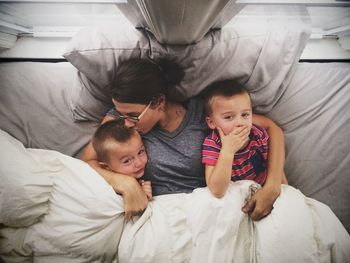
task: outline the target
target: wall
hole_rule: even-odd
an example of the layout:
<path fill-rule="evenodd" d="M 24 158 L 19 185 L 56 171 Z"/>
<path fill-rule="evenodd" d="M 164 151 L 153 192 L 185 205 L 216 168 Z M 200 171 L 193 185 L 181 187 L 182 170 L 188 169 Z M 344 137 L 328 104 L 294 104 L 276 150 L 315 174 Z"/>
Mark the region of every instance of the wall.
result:
<path fill-rule="evenodd" d="M 12 48 L 0 49 L 0 58 L 61 58 L 67 44 L 72 36 L 81 28 L 86 26 L 99 25 L 114 23 L 121 24 L 129 22 L 114 4 L 107 1 L 96 3 L 69 3 L 4 3 L 0 2 L 0 46 L 12 46 Z M 246 5 L 240 13 L 228 23 L 240 23 L 251 26 L 260 25 L 279 25 L 281 21 L 293 25 L 310 18 L 313 33 L 302 55 L 301 59 L 333 59 L 337 60 L 350 59 L 350 51 L 345 51 L 338 40 L 338 35 L 334 32 L 334 28 L 344 28 L 343 32 L 350 35 L 350 7 L 326 6 L 311 6 L 307 7 L 298 5 Z"/>

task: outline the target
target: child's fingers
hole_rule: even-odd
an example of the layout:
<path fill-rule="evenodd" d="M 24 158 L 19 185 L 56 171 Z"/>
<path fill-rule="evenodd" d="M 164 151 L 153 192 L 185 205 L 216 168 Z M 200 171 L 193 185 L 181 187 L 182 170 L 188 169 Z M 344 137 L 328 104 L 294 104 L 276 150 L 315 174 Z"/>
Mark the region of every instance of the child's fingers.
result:
<path fill-rule="evenodd" d="M 145 193 L 148 198 L 148 200 L 151 200 L 152 198 L 152 189 L 150 184 L 146 185 L 143 185 L 143 189 Z"/>
<path fill-rule="evenodd" d="M 256 200 L 252 198 L 242 207 L 242 211 L 245 213 L 246 213 L 250 214 L 254 209 L 256 204 Z"/>
<path fill-rule="evenodd" d="M 151 186 L 151 182 L 150 181 L 146 181 L 142 180 L 142 183 L 140 180 L 141 185 L 146 186 Z"/>
<path fill-rule="evenodd" d="M 220 127 L 216 127 L 217 131 L 218 130 L 220 138 L 222 138 L 226 135 L 223 133 L 223 131 Z"/>
<path fill-rule="evenodd" d="M 148 200 L 152 200 L 152 193 L 150 192 L 151 193 L 146 192 L 146 197 L 147 195 Z"/>
<path fill-rule="evenodd" d="M 241 136 L 245 136 L 248 132 L 249 133 L 248 127 L 246 126 L 242 126 L 238 127 L 235 127 L 232 132 L 237 135 Z"/>

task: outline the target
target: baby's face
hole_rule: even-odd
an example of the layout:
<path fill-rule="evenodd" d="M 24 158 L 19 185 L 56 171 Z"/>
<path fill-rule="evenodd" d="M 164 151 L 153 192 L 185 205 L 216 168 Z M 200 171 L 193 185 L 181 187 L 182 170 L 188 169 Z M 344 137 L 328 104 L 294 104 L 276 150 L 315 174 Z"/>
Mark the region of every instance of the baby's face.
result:
<path fill-rule="evenodd" d="M 143 143 L 140 135 L 135 131 L 130 139 L 126 143 L 113 142 L 115 145 L 110 152 L 109 160 L 107 164 L 110 169 L 118 173 L 135 177 L 135 178 L 139 178 L 143 176 L 145 168 L 147 161 L 147 154 Z"/>
<path fill-rule="evenodd" d="M 252 124 L 252 111 L 250 98 L 248 94 L 245 93 L 232 96 L 233 97 L 216 96 L 213 100 L 211 107 L 212 107 L 212 114 L 207 118 L 207 122 L 210 128 L 213 129 L 220 127 L 223 131 L 225 135 L 229 134 L 234 128 L 239 127 L 246 126 L 250 131 Z"/>

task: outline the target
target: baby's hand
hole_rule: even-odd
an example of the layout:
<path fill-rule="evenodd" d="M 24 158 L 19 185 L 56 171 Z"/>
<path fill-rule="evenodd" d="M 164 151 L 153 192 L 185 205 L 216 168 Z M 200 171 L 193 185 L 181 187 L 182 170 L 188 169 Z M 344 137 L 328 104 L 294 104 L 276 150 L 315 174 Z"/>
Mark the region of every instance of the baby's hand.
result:
<path fill-rule="evenodd" d="M 146 195 L 149 201 L 150 200 L 152 199 L 152 190 L 151 183 L 150 181 L 140 180 L 140 183 L 142 188 Z"/>
<path fill-rule="evenodd" d="M 237 152 L 239 150 L 248 142 L 249 138 L 249 131 L 248 127 L 244 126 L 245 127 L 237 127 L 232 130 L 229 134 L 225 135 L 221 128 L 217 126 L 217 129 L 219 133 L 222 145 L 222 150 L 226 150 L 233 154 Z"/>

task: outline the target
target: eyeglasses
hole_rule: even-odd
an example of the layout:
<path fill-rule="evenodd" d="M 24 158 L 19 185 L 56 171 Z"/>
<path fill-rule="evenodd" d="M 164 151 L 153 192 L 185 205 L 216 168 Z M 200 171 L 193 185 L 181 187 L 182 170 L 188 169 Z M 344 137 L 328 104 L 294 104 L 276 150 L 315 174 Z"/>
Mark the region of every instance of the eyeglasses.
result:
<path fill-rule="evenodd" d="M 119 116 L 118 116 L 119 118 L 124 120 L 124 121 L 126 120 L 136 123 L 140 121 L 141 119 L 145 114 L 150 107 L 152 103 L 152 101 L 150 101 L 148 105 L 145 108 L 140 114 L 139 116 L 133 116 L 123 115 L 118 112 Z"/>

